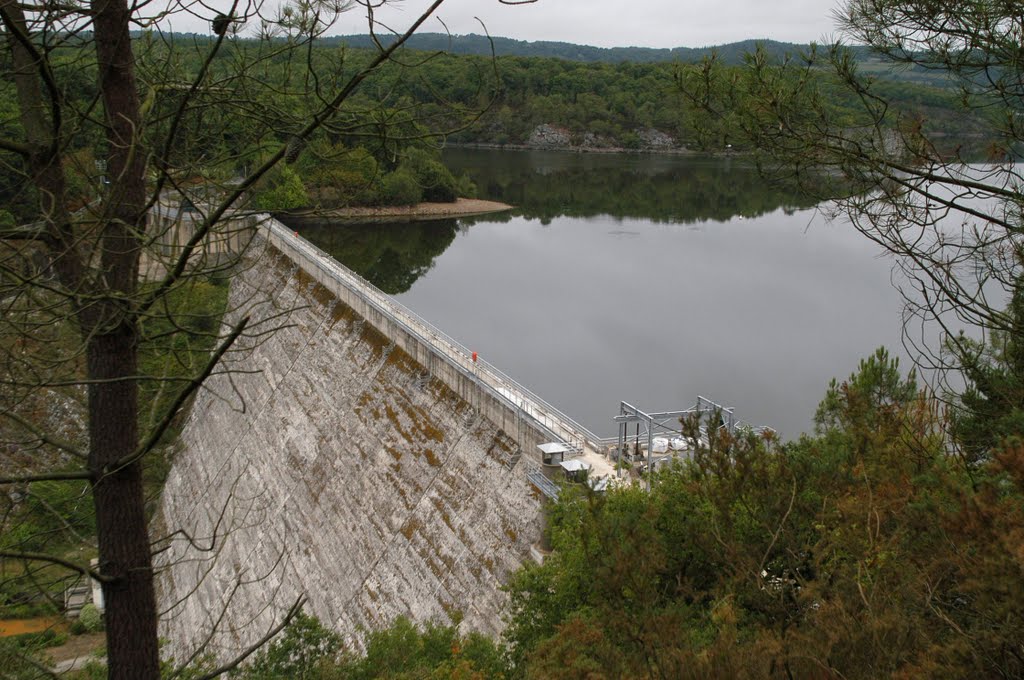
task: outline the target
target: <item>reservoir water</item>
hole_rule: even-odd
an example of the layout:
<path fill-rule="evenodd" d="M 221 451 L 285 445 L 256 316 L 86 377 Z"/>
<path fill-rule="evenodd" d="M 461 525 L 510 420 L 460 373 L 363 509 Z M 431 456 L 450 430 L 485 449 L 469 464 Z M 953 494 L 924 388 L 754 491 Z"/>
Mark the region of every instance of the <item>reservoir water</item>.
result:
<path fill-rule="evenodd" d="M 901 298 L 890 282 L 892 262 L 847 223 L 826 221 L 808 200 L 767 183 L 739 159 L 464 150 L 447 151 L 446 164 L 473 177 L 480 197 L 517 205 L 511 214 L 407 224 L 342 225 L 303 229 L 302 234 L 438 327 L 600 435 L 612 435 L 620 399 L 649 411 L 688 408 L 699 394 L 736 408 L 737 416 L 756 425 L 772 425 L 788 440 L 813 427 L 813 414 L 831 378 L 848 376 L 876 347 L 885 346 L 901 357 Z"/>

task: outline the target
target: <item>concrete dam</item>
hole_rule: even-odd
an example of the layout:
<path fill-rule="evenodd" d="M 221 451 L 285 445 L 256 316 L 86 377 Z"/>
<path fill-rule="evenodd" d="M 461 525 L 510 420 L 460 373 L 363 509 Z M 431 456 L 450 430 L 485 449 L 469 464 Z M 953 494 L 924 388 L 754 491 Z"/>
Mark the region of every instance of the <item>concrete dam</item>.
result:
<path fill-rule="evenodd" d="M 506 596 L 499 587 L 528 558 L 541 533 L 541 495 L 529 479 L 537 475 L 537 444 L 556 441 L 583 448 L 587 434 L 535 397 L 492 381 L 487 367 L 275 221 L 267 218 L 232 282 L 227 323 L 250 315 L 249 330 L 198 396 L 186 421 L 152 535 L 157 543 L 164 654 L 181 664 L 199 652 L 223 659 L 263 636 L 301 595 L 308 599 L 304 609 L 344 636 L 349 648 L 361 649 L 362 631 L 383 628 L 399 615 L 445 623 L 460 615 L 466 630 L 500 633 Z"/>

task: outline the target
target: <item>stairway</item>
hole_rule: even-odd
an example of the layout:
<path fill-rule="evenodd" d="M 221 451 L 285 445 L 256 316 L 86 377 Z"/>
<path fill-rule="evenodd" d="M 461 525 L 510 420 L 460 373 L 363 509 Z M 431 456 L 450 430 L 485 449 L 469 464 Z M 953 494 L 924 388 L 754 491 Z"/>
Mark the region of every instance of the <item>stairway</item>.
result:
<path fill-rule="evenodd" d="M 89 580 L 85 578 L 80 577 L 65 589 L 65 614 L 67 618 L 78 618 L 83 607 L 87 604 L 92 603 L 92 588 Z"/>

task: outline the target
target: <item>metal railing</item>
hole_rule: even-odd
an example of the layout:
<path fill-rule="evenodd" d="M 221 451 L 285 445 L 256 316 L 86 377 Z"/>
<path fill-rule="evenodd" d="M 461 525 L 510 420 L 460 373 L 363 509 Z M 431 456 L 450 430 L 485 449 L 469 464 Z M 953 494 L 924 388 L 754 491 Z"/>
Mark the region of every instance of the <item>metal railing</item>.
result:
<path fill-rule="evenodd" d="M 770 431 L 774 432 L 775 430 L 769 426 L 756 426 L 744 420 L 736 418 L 733 408 L 726 408 L 708 398 L 698 395 L 696 406 L 688 411 L 703 414 L 721 413 L 723 421 L 720 426 L 725 428 L 734 433 L 738 430 L 749 430 L 755 433 L 761 433 L 766 431 Z"/>
<path fill-rule="evenodd" d="M 259 222 L 270 232 L 304 255 L 308 263 L 326 273 L 335 281 L 354 293 L 366 303 L 396 323 L 410 335 L 432 348 L 436 354 L 481 386 L 490 394 L 535 422 L 554 437 L 572 448 L 596 447 L 600 439 L 586 428 L 485 360 L 478 358 L 474 361 L 470 350 L 383 292 L 269 215 L 259 215 Z"/>
<path fill-rule="evenodd" d="M 560 489 L 558 485 L 546 477 L 540 469 L 535 466 L 529 468 L 526 474 L 527 479 L 542 493 L 551 500 L 557 501 L 560 493 Z"/>

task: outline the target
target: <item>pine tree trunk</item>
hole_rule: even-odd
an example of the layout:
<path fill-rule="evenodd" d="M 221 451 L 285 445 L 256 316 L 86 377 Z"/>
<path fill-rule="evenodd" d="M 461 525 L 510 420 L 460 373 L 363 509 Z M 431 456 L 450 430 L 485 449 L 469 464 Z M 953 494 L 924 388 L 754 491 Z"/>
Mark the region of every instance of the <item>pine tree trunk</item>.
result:
<path fill-rule="evenodd" d="M 106 611 L 108 668 L 110 679 L 138 679 L 159 678 L 159 659 L 157 639 L 157 615 L 142 483 L 141 464 L 136 462 L 119 470 L 108 470 L 94 485 L 94 492 L 101 572 L 114 579 L 103 586 Z M 137 445 L 137 386 L 134 379 L 117 380 L 126 376 L 134 376 L 137 362 L 137 338 L 132 328 L 126 325 L 93 338 L 88 345 L 88 374 L 93 382 L 89 389 L 90 429 L 90 469 L 105 470 L 110 464 L 131 454 Z"/>
<path fill-rule="evenodd" d="M 94 309 L 87 307 L 80 316 L 87 339 L 90 423 L 90 470 L 105 471 L 95 482 L 94 491 L 101 572 L 113 579 L 103 585 L 106 610 L 109 679 L 159 680 L 159 653 L 157 637 L 157 614 L 142 481 L 141 461 L 110 470 L 111 464 L 132 455 L 138 445 L 138 402 L 137 387 L 138 339 L 136 323 L 131 308 L 137 293 L 139 244 L 145 233 L 145 151 L 141 142 L 141 120 L 134 68 L 135 63 L 130 34 L 130 11 L 126 0 L 93 0 L 96 53 L 105 118 L 110 185 L 103 204 L 99 263 L 104 290 Z"/>

